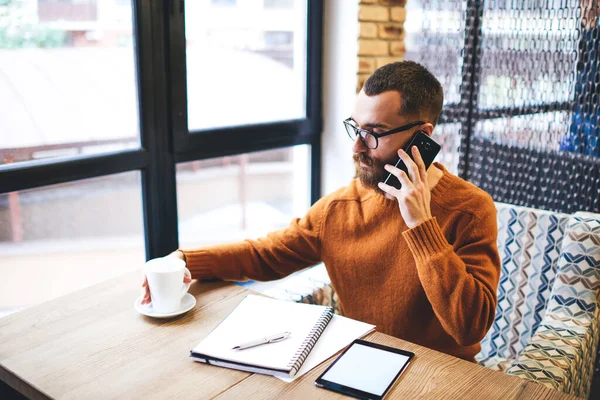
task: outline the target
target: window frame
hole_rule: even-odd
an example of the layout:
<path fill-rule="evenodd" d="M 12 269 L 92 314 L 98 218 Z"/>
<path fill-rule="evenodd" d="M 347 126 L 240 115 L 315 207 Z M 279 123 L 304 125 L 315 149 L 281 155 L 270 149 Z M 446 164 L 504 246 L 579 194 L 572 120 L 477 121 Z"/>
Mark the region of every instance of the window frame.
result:
<path fill-rule="evenodd" d="M 184 2 L 141 0 L 133 0 L 132 5 L 135 61 L 137 80 L 140 139 L 140 148 L 103 154 L 30 161 L 0 166 L 0 194 L 131 171 L 140 170 L 142 178 L 142 199 L 146 255 L 147 259 L 163 256 L 178 248 L 178 234 L 176 172 L 177 163 L 305 144 L 311 145 L 311 204 L 320 198 L 322 107 L 321 103 L 322 81 L 321 70 L 322 60 L 323 0 L 307 0 L 306 117 L 294 120 L 205 130 L 200 133 L 188 132 L 187 125 Z"/>

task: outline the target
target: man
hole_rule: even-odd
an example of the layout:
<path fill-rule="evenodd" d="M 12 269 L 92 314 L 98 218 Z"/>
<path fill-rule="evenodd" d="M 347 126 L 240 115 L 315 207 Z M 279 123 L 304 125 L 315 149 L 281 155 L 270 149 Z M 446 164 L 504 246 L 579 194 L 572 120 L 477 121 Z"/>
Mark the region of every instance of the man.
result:
<path fill-rule="evenodd" d="M 480 348 L 479 344 L 494 320 L 500 266 L 496 243 L 497 230 L 495 208 L 491 197 L 474 186 L 449 173 L 441 164 L 435 163 L 426 171 L 419 153 L 413 149 L 414 162 L 401 150 L 419 129 L 431 136 L 442 108 L 443 94 L 440 82 L 424 68 L 415 62 L 398 62 L 381 67 L 367 80 L 357 99 L 351 119 L 344 121 L 354 143 L 353 149 L 358 179 L 315 203 L 303 218 L 293 220 L 288 228 L 274 232 L 261 239 L 194 250 L 176 251 L 174 255 L 185 259 L 193 277 L 199 279 L 215 278 L 227 280 L 268 280 L 277 279 L 321 261 L 325 263 L 334 288 L 339 296 L 341 312 L 348 317 L 375 324 L 378 331 L 473 361 Z M 382 184 L 389 170 L 403 183 L 401 190 Z M 393 166 L 399 156 L 408 165 L 408 176 Z M 419 120 L 425 122 L 407 129 L 410 124 Z M 147 292 L 145 302 L 151 301 Z"/>

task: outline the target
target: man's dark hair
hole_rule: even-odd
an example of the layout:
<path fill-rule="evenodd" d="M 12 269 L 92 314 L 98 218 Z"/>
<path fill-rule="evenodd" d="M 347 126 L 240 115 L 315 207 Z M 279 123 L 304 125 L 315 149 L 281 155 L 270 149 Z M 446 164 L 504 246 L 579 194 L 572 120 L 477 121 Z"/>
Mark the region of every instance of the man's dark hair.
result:
<path fill-rule="evenodd" d="M 412 61 L 403 61 L 388 64 L 379 68 L 365 81 L 363 89 L 366 95 L 371 96 L 380 94 L 387 91 L 398 91 L 401 95 L 401 104 L 399 113 L 408 115 L 436 125 L 443 107 L 443 90 L 439 81 L 424 66 Z"/>

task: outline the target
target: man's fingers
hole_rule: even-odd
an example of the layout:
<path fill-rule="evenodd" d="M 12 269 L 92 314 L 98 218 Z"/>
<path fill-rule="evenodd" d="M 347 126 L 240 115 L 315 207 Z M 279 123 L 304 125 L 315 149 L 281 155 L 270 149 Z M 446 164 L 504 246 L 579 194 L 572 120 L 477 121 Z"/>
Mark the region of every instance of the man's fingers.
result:
<path fill-rule="evenodd" d="M 389 185 L 382 182 L 379 182 L 378 185 L 379 188 L 386 193 L 387 193 L 395 197 L 398 195 L 399 190 L 394 187 Z"/>
<path fill-rule="evenodd" d="M 413 146 L 411 150 L 415 162 L 418 168 L 419 174 L 422 182 L 427 182 L 427 171 L 423 160 L 419 150 L 417 146 Z"/>
<path fill-rule="evenodd" d="M 141 288 L 142 286 L 142 297 L 141 304 L 143 305 L 151 303 L 151 298 L 150 291 L 148 285 L 147 277 L 145 276 L 143 277 Z"/>
<path fill-rule="evenodd" d="M 408 186 L 408 187 L 412 187 L 413 185 L 406 173 L 402 170 L 387 163 L 384 167 L 387 171 L 391 173 L 398 178 L 403 187 Z"/>
<path fill-rule="evenodd" d="M 144 293 L 142 297 L 141 304 L 143 304 L 143 305 L 151 303 L 151 297 L 150 292 L 147 287 L 144 290 Z"/>
<path fill-rule="evenodd" d="M 415 163 L 406 152 L 402 149 L 398 150 L 399 157 L 403 160 L 407 168 L 409 177 L 411 181 L 416 183 L 420 181 L 421 179 L 417 165 Z"/>
<path fill-rule="evenodd" d="M 184 275 L 183 282 L 187 284 L 187 283 L 191 283 L 192 280 L 191 277 L 190 277 L 186 275 Z"/>

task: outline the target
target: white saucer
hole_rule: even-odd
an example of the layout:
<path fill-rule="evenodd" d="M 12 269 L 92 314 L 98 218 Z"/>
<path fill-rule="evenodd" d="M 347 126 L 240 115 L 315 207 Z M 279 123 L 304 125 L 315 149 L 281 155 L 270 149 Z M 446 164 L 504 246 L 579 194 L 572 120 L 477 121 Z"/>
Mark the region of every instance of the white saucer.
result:
<path fill-rule="evenodd" d="M 157 312 L 153 309 L 152 304 L 146 305 L 142 305 L 141 302 L 142 297 L 141 296 L 136 300 L 134 304 L 134 308 L 140 313 L 149 317 L 156 318 L 169 318 L 177 316 L 187 312 L 193 308 L 196 304 L 196 300 L 194 296 L 189 293 L 186 293 L 182 300 L 180 309 L 169 313 L 161 313 Z"/>

